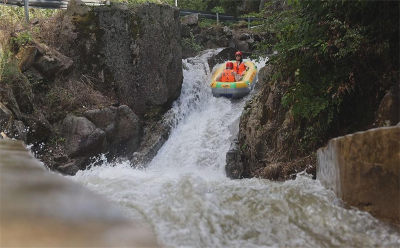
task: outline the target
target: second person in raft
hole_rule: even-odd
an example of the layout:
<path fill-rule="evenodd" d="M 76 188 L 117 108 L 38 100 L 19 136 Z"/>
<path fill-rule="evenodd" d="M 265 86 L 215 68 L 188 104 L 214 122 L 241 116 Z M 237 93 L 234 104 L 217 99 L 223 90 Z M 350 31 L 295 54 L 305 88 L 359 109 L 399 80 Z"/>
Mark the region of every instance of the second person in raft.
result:
<path fill-rule="evenodd" d="M 244 63 L 242 58 L 243 56 L 242 52 L 238 51 L 235 54 L 235 58 L 236 60 L 234 64 L 234 68 L 233 68 L 235 72 L 239 75 L 243 77 L 246 71 L 249 69 L 247 65 Z"/>
<path fill-rule="evenodd" d="M 221 74 L 217 76 L 216 81 L 223 82 L 236 82 L 241 80 L 241 76 L 239 75 L 233 70 L 234 66 L 232 62 L 227 62 L 226 65 L 226 69 L 223 70 Z"/>

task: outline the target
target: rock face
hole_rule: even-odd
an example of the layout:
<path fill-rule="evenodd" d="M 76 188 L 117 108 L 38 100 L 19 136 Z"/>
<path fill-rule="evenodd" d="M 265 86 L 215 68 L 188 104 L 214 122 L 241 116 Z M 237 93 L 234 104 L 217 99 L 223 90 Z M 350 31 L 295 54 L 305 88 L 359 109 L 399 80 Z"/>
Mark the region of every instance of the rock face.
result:
<path fill-rule="evenodd" d="M 260 70 L 258 83 L 259 91 L 245 106 L 240 121 L 239 141 L 235 150 L 228 151 L 227 161 L 226 174 L 232 178 L 249 177 L 260 177 L 275 180 L 286 180 L 294 177 L 296 173 L 300 172 L 306 169 L 312 174 L 315 167 L 312 157 L 302 153 L 299 135 L 297 131 L 298 127 L 288 108 L 284 107 L 281 100 L 288 88 L 286 82 L 275 82 L 270 79 L 271 66 L 266 66 Z"/>
<path fill-rule="evenodd" d="M 106 135 L 104 131 L 97 127 L 90 121 L 83 117 L 77 117 L 71 114 L 64 119 L 62 127 L 62 136 L 65 137 L 65 149 L 68 156 L 72 158 L 80 156 L 93 156 L 98 154 L 103 151 L 105 145 L 104 144 Z"/>
<path fill-rule="evenodd" d="M 400 126 L 372 129 L 365 132 L 361 132 L 330 140 L 327 146 L 318 150 L 317 157 L 317 179 L 326 187 L 333 190 L 336 195 L 348 204 L 369 212 L 376 217 L 394 222 L 400 225 L 400 184 L 399 180 L 400 176 Z"/>
<path fill-rule="evenodd" d="M 126 156 L 127 154 L 131 154 L 136 151 L 140 143 L 142 134 L 142 126 L 137 116 L 128 106 L 122 105 L 117 108 L 115 107 L 100 109 L 89 110 L 84 113 L 85 117 L 93 123 L 99 128 L 105 132 L 107 141 L 107 145 L 106 149 L 114 156 Z"/>
<path fill-rule="evenodd" d="M 374 127 L 394 126 L 395 125 L 400 122 L 400 84 L 396 84 L 398 85 L 393 86 L 384 97 L 381 102 L 375 116 L 375 120 L 373 126 Z"/>
<path fill-rule="evenodd" d="M 110 91 L 118 98 L 120 103 L 128 105 L 136 114 L 143 115 L 155 108 L 162 108 L 166 110 L 179 95 L 183 80 L 182 65 L 182 53 L 180 44 L 181 30 L 180 25 L 179 10 L 168 5 L 152 4 L 147 3 L 136 7 L 129 7 L 125 4 L 113 3 L 109 6 L 95 7 L 91 9 L 79 7 L 79 3 L 72 1 L 66 13 L 64 31 L 60 36 L 69 43 L 63 47 L 63 53 L 72 58 L 82 73 L 94 76 L 99 79 L 99 88 L 106 92 Z"/>
<path fill-rule="evenodd" d="M 0 226 L 1 232 L 0 247 L 7 247 L 111 247 L 158 247 L 157 241 L 154 234 L 146 223 L 132 222 L 126 219 L 121 210 L 112 205 L 100 196 L 94 194 L 82 186 L 54 173 L 48 172 L 43 165 L 28 152 L 20 141 L 0 140 Z"/>

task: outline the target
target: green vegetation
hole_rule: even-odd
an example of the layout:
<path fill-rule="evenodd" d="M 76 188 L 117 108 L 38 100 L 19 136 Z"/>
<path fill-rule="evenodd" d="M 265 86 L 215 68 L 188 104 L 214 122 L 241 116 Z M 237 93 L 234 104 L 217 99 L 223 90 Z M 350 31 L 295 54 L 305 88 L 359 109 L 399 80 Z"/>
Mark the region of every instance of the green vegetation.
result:
<path fill-rule="evenodd" d="M 22 23 L 25 21 L 24 8 L 19 7 L 1 6 L 0 7 L 0 28 L 4 28 L 6 25 L 10 27 L 14 26 L 18 23 Z M 55 16 L 60 13 L 63 10 L 43 9 L 30 8 L 29 11 L 29 16 L 31 19 L 34 18 L 48 18 L 54 16 Z"/>
<path fill-rule="evenodd" d="M 187 48 L 194 51 L 198 53 L 199 52 L 202 50 L 202 46 L 195 40 L 193 33 L 190 33 L 190 38 L 183 38 L 182 41 L 182 46 L 183 48 Z"/>
<path fill-rule="evenodd" d="M 274 33 L 274 39 L 266 41 L 258 45 L 258 49 L 266 50 L 275 42 L 274 48 L 279 54 L 271 57 L 270 62 L 276 69 L 272 78 L 282 81 L 290 82 L 289 91 L 283 98 L 283 102 L 301 122 L 305 126 L 309 126 L 305 136 L 309 141 L 329 130 L 343 134 L 360 129 L 370 122 L 377 107 L 384 94 L 392 85 L 399 82 L 399 1 L 300 1 L 281 11 L 273 11 L 273 4 L 269 5 L 265 11 L 270 16 L 262 30 Z"/>

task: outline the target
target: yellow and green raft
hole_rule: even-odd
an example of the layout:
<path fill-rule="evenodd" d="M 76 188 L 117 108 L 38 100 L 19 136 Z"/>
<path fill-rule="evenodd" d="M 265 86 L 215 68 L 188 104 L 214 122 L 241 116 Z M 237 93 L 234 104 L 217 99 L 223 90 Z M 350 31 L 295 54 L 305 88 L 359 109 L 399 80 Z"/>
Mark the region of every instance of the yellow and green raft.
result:
<path fill-rule="evenodd" d="M 249 69 L 245 73 L 241 81 L 235 82 L 222 82 L 216 81 L 217 76 L 221 74 L 226 67 L 226 63 L 222 64 L 218 69 L 212 76 L 211 85 L 212 92 L 215 97 L 219 97 L 222 96 L 230 98 L 240 98 L 248 94 L 252 90 L 257 79 L 257 68 L 252 61 L 245 61 L 245 63 Z"/>

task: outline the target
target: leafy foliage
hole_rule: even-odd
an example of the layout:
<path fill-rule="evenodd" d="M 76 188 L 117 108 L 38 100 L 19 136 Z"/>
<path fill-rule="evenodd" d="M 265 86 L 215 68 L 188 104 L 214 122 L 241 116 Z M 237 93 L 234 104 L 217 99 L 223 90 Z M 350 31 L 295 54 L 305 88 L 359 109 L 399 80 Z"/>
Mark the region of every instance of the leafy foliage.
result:
<path fill-rule="evenodd" d="M 295 1 L 291 7 L 275 13 L 268 9 L 270 16 L 264 29 L 274 34 L 276 44 L 274 48 L 278 53 L 269 60 L 277 69 L 272 77 L 291 82 L 289 92 L 283 97 L 283 103 L 291 109 L 294 115 L 305 123 L 312 123 L 315 127 L 314 131 L 319 130 L 324 133 L 334 122 L 338 129 L 355 124 L 353 129 L 359 128 L 369 121 L 384 92 L 392 85 L 399 81 L 399 2 L 367 1 Z M 265 50 L 272 42 L 261 44 Z M 349 129 L 343 132 L 352 131 Z"/>
<path fill-rule="evenodd" d="M 200 52 L 202 50 L 202 46 L 196 41 L 194 36 L 192 32 L 190 34 L 190 38 L 183 38 L 182 41 L 182 46 L 183 48 L 187 48 L 196 52 Z"/>

